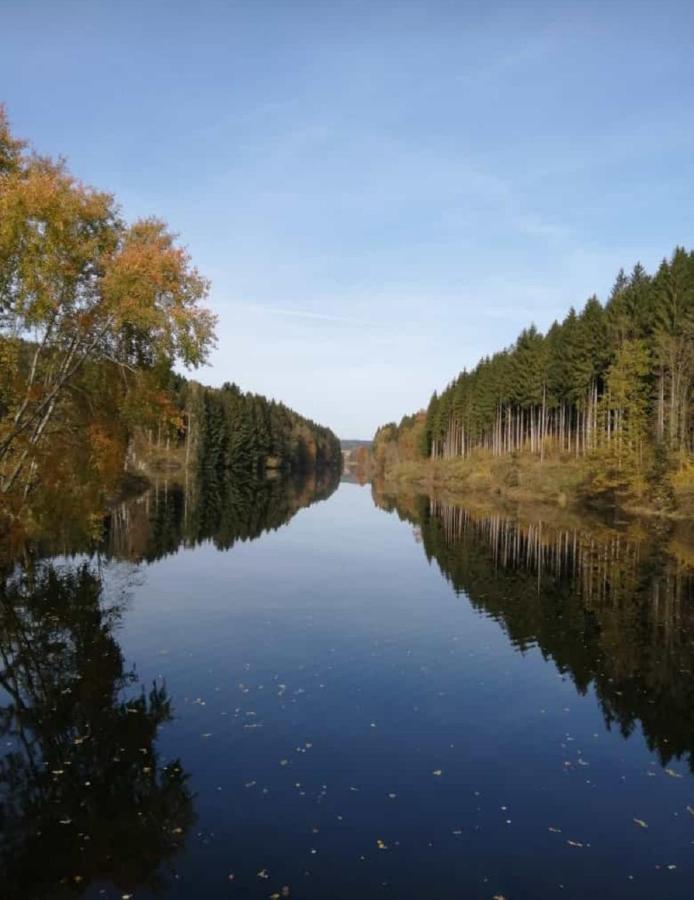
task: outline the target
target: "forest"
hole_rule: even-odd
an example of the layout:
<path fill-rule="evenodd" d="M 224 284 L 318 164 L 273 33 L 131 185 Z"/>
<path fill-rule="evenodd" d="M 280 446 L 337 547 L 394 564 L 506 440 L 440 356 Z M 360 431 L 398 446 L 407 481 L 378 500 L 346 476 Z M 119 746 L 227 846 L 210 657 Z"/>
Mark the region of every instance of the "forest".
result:
<path fill-rule="evenodd" d="M 84 184 L 69 172 L 64 161 L 42 156 L 12 134 L 5 111 L 0 107 L 0 495 L 6 520 L 28 515 L 37 520 L 73 506 L 96 513 L 120 490 L 125 469 L 144 473 L 160 465 L 168 471 L 203 466 L 220 471 L 253 472 L 276 469 L 298 472 L 325 465 L 340 466 L 339 442 L 331 431 L 260 395 L 244 393 L 233 384 L 209 389 L 180 375 L 180 370 L 204 366 L 215 343 L 215 317 L 206 305 L 210 286 L 164 222 L 153 218 L 127 223 L 113 196 Z"/>
<path fill-rule="evenodd" d="M 427 410 L 379 428 L 375 438 L 375 455 L 382 465 L 416 459 L 439 460 L 530 455 L 542 463 L 548 456 L 567 462 L 578 459 L 586 469 L 585 489 L 592 494 L 624 493 L 643 494 L 657 486 L 659 503 L 671 503 L 673 484 L 691 481 L 694 436 L 694 254 L 679 247 L 650 275 L 638 263 L 628 276 L 621 270 L 604 305 L 593 295 L 579 312 L 572 308 L 562 322 L 554 322 L 544 335 L 533 325 L 523 330 L 513 345 L 483 359 L 470 371 L 464 371 L 440 393 L 433 394 Z"/>
<path fill-rule="evenodd" d="M 256 472 L 266 469 L 284 469 L 303 473 L 321 467 L 339 467 L 341 456 L 340 442 L 331 430 L 300 415 L 282 403 L 257 394 L 242 391 L 237 385 L 226 383 L 220 389 L 206 387 L 176 375 L 170 378 L 168 391 L 173 400 L 177 414 L 174 441 L 179 448 L 184 448 L 187 459 L 196 458 L 198 465 L 208 470 Z M 149 444 L 161 446 L 161 432 L 155 437 L 150 429 Z"/>

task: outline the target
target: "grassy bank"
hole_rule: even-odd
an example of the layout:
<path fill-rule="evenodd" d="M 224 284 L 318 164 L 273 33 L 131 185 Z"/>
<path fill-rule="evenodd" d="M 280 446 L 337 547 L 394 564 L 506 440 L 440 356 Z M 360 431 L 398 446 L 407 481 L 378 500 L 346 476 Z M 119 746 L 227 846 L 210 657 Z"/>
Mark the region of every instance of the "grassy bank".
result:
<path fill-rule="evenodd" d="M 390 489 L 419 489 L 460 499 L 464 497 L 489 498 L 514 504 L 539 504 L 564 508 L 572 506 L 591 506 L 610 507 L 630 513 L 685 518 L 694 518 L 694 472 L 681 472 L 670 478 L 673 503 L 666 509 L 649 497 L 648 484 L 641 493 L 602 495 L 591 494 L 588 462 L 570 456 L 540 460 L 537 456 L 525 455 L 498 457 L 480 453 L 467 458 L 436 460 L 429 459 L 390 464 L 382 473 L 383 484 Z"/>

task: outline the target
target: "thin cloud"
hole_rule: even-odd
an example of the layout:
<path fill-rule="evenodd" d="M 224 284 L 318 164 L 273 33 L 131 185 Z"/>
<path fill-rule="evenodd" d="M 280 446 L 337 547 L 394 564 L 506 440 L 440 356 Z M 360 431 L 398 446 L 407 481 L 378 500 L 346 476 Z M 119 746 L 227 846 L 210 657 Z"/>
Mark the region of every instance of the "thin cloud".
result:
<path fill-rule="evenodd" d="M 276 315 L 322 321 L 363 326 L 369 326 L 368 321 L 344 316 L 314 312 L 309 310 L 294 309 L 283 307 L 276 307 L 252 304 L 232 304 L 235 306 L 253 311 Z"/>

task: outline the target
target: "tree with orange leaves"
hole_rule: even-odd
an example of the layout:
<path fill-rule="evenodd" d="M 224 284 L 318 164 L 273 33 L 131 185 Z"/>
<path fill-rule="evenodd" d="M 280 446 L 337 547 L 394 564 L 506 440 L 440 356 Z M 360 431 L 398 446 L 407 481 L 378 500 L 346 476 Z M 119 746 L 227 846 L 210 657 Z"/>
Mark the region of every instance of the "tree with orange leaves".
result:
<path fill-rule="evenodd" d="M 128 225 L 123 220 L 112 196 L 82 184 L 69 173 L 64 162 L 39 156 L 11 134 L 5 111 L 0 107 L 0 493 L 9 494 L 20 486 L 25 495 L 36 480 L 38 464 L 52 436 L 69 427 L 72 394 L 90 363 L 105 367 L 122 381 L 125 397 L 137 394 L 138 380 L 179 362 L 190 368 L 202 364 L 214 339 L 214 316 L 203 305 L 209 287 L 163 222 L 150 218 Z"/>

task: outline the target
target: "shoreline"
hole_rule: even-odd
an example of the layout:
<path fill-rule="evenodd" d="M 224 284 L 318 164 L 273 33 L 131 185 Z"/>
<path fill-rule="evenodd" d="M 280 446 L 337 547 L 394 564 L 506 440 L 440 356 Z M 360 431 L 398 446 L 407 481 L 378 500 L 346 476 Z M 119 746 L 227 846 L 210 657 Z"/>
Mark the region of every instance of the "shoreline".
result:
<path fill-rule="evenodd" d="M 456 503 L 468 498 L 493 500 L 496 505 L 522 506 L 531 505 L 605 516 L 623 516 L 668 521 L 694 521 L 694 495 L 691 490 L 681 489 L 674 485 L 674 505 L 672 509 L 659 507 L 646 496 L 626 495 L 600 496 L 592 494 L 586 489 L 587 466 L 584 460 L 551 457 L 541 461 L 537 457 L 521 456 L 516 458 L 479 455 L 471 457 L 434 460 L 430 459 L 396 463 L 371 472 L 371 479 L 386 489 L 420 489 L 424 492 L 445 496 Z"/>

